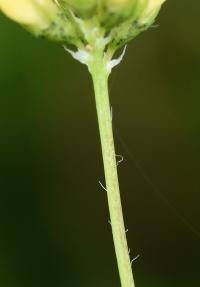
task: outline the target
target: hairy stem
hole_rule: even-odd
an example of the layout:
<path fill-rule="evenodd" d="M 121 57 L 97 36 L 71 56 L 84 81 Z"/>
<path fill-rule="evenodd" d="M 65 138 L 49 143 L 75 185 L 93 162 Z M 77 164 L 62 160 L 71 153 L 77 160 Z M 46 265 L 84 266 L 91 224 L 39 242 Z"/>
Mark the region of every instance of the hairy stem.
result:
<path fill-rule="evenodd" d="M 95 59 L 90 66 L 90 73 L 91 71 L 94 87 L 96 104 L 100 134 L 104 167 L 106 186 L 110 216 L 110 220 L 111 224 L 114 243 L 118 266 L 119 273 L 122 287 L 135 287 L 132 271 L 130 259 L 128 249 L 122 209 L 121 202 L 118 178 L 117 169 L 116 157 L 114 144 L 112 124 L 111 113 L 109 101 L 108 86 L 108 72 L 106 71 L 105 64 L 103 59 L 103 55 L 101 53 L 94 56 Z"/>

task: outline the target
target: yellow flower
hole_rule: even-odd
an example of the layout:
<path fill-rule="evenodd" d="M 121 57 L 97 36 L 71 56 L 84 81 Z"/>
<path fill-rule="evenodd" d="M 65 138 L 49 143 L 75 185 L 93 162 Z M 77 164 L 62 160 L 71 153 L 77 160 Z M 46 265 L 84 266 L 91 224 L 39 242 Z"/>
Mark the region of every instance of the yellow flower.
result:
<path fill-rule="evenodd" d="M 159 11 L 162 5 L 166 0 L 148 0 L 146 6 L 145 4 L 145 8 L 141 14 L 140 18 L 143 23 L 147 22 L 149 18 L 150 19 L 153 16 L 155 18 L 154 14 L 155 16 Z"/>
<path fill-rule="evenodd" d="M 0 0 L 0 10 L 10 18 L 23 26 L 28 30 L 38 36 L 44 37 L 54 41 L 68 43 L 76 45 L 80 41 L 79 37 L 79 33 L 77 33 L 76 29 L 71 22 L 66 19 L 64 12 L 59 6 L 56 1 L 52 0 Z"/>
<path fill-rule="evenodd" d="M 54 17 L 55 17 L 58 10 L 57 6 L 54 4 L 52 0 L 0 0 L 0 8 L 8 17 L 17 22 L 28 27 L 30 27 L 36 29 L 43 29 L 47 28 Z"/>

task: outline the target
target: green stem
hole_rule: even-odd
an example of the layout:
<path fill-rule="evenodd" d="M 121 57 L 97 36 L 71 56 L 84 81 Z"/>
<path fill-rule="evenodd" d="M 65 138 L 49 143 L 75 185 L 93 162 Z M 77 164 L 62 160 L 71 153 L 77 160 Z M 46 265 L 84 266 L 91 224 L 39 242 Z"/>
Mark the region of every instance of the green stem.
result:
<path fill-rule="evenodd" d="M 94 56 L 95 60 L 93 62 L 90 66 L 90 73 L 91 71 L 94 86 L 97 111 L 101 142 L 103 159 L 107 193 L 109 209 L 110 213 L 110 219 L 112 230 L 114 243 L 118 266 L 121 283 L 122 287 L 135 287 L 132 271 L 130 259 L 128 249 L 122 209 L 121 202 L 118 178 L 117 169 L 116 156 L 114 144 L 112 124 L 111 113 L 109 101 L 108 86 L 108 73 L 106 70 L 104 61 L 101 53 Z"/>

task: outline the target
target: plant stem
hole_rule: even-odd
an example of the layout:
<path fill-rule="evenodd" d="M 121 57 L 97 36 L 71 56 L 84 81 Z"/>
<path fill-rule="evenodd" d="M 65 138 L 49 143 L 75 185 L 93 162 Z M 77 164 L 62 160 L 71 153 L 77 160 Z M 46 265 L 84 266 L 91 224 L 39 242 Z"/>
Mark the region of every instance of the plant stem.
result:
<path fill-rule="evenodd" d="M 92 76 L 94 87 L 96 104 L 100 134 L 104 167 L 106 186 L 110 216 L 110 220 L 111 224 L 114 243 L 118 266 L 119 273 L 122 287 L 135 287 L 132 271 L 130 259 L 128 249 L 122 209 L 121 202 L 118 178 L 117 169 L 116 156 L 114 144 L 112 124 L 111 113 L 109 101 L 108 86 L 108 72 L 106 71 L 105 64 L 101 53 L 95 56 L 95 60 L 93 62 L 90 66 L 90 71 Z"/>

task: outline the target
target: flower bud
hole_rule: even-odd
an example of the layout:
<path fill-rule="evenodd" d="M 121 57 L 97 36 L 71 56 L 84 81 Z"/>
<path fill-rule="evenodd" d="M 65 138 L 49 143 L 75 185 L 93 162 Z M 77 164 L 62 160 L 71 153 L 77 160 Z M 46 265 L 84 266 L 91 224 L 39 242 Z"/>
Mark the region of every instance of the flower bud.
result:
<path fill-rule="evenodd" d="M 142 23 L 144 24 L 148 22 L 149 21 L 154 20 L 161 7 L 161 5 L 167 0 L 149 0 L 140 16 L 140 23 Z"/>
<path fill-rule="evenodd" d="M 51 40 L 71 43 L 76 45 L 79 41 L 78 33 L 75 28 L 70 22 L 66 20 L 64 13 L 53 0 L 0 0 L 0 8 L 8 17 L 17 22 L 33 33 L 37 36 L 45 37 Z"/>
<path fill-rule="evenodd" d="M 44 29 L 48 27 L 51 21 L 55 16 L 58 11 L 58 9 L 56 5 L 50 0 L 0 0 L 0 7 L 3 12 L 9 17 L 13 20 L 32 29 L 36 30 L 39 29 Z"/>
<path fill-rule="evenodd" d="M 148 29 L 153 23 L 162 5 L 166 0 L 135 0 L 135 5 L 133 10 L 132 11 L 132 16 L 120 25 L 117 26 L 113 28 L 111 33 L 113 41 L 112 42 L 113 49 L 116 47 L 120 47 L 122 46 L 129 41 L 134 38 L 140 33 L 143 31 Z M 124 1 L 126 0 L 122 0 L 120 1 Z"/>

